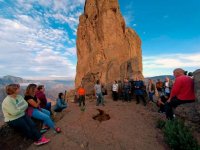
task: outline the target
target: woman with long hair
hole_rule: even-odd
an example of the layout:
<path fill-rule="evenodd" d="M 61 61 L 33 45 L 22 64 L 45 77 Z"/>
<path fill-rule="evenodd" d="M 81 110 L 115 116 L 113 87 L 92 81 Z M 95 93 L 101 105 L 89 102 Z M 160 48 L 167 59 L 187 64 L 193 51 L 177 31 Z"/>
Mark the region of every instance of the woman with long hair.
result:
<path fill-rule="evenodd" d="M 60 133 L 61 131 L 61 129 L 60 128 L 56 128 L 53 122 L 50 117 L 50 113 L 49 111 L 44 109 L 40 107 L 40 100 L 36 98 L 37 85 L 35 84 L 29 84 L 26 90 L 24 99 L 28 102 L 28 109 L 27 111 L 28 115 L 36 119 L 42 120 L 45 125 L 49 128 L 52 128 L 56 133 Z"/>

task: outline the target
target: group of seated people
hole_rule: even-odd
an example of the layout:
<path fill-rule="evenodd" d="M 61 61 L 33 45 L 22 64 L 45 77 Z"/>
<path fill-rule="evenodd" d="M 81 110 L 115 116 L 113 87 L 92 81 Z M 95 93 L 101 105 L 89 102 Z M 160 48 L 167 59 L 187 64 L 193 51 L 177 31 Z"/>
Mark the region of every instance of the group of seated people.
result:
<path fill-rule="evenodd" d="M 51 140 L 46 138 L 42 135 L 41 131 L 45 132 L 50 129 L 52 129 L 54 133 L 60 133 L 61 129 L 58 127 L 56 127 L 54 122 L 52 121 L 51 116 L 51 103 L 47 101 L 46 97 L 44 93 L 44 86 L 42 85 L 38 86 L 35 84 L 29 84 L 26 89 L 24 96 L 23 98 L 20 94 L 20 85 L 18 84 L 11 84 L 6 86 L 6 89 L 7 97 L 3 100 L 2 105 L 2 110 L 4 115 L 4 119 L 7 124 L 17 130 L 23 134 L 28 138 L 33 140 L 35 145 L 41 145 L 49 142 Z M 55 107 L 54 106 L 54 111 L 59 112 L 63 110 L 63 109 L 67 107 L 67 105 L 64 99 L 64 95 L 63 93 L 59 93 L 57 101 Z M 32 119 L 36 119 L 41 121 L 43 122 L 43 126 L 42 130 L 37 129 L 35 124 Z"/>

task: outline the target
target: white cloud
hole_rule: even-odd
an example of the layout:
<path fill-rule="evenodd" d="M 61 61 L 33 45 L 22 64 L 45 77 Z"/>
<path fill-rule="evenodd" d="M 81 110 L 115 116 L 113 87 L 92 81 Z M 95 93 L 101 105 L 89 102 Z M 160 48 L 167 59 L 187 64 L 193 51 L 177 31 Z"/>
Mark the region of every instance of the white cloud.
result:
<path fill-rule="evenodd" d="M 136 27 L 137 25 L 138 24 L 133 24 L 133 27 Z"/>
<path fill-rule="evenodd" d="M 1 15 L 0 22 L 0 52 L 1 50 L 0 61 L 1 75 L 5 75 L 8 74 L 25 77 L 38 77 L 42 78 L 55 77 L 63 77 L 74 78 L 76 69 L 76 60 L 71 59 L 76 57 L 75 39 L 70 37 L 70 36 L 64 25 L 60 28 L 56 28 L 53 26 L 51 21 L 56 19 L 60 25 L 63 24 L 68 24 L 72 31 L 69 31 L 74 34 L 76 32 L 76 28 L 78 24 L 79 16 L 83 10 L 79 6 L 83 7 L 85 0 L 70 1 L 62 0 L 51 0 L 47 1 L 43 0 L 32 0 L 28 1 L 24 0 L 18 0 L 12 5 L 14 5 L 12 9 L 5 6 L 4 11 L 8 11 L 10 16 L 9 18 L 5 16 Z M 35 8 L 36 4 L 40 6 L 44 9 L 41 11 Z"/>
<path fill-rule="evenodd" d="M 145 56 L 143 58 L 143 63 L 144 75 L 147 76 L 153 76 L 167 74 L 172 74 L 173 69 L 178 68 L 182 68 L 186 70 L 193 71 L 196 69 L 200 68 L 200 53 L 190 53 L 188 54 L 169 54 L 163 55 Z"/>

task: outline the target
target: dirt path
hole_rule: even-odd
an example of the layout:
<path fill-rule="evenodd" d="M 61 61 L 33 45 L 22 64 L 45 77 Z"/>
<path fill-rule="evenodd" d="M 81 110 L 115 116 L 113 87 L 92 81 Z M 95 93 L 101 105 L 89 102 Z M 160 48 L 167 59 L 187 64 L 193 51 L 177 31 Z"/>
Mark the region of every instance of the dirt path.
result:
<path fill-rule="evenodd" d="M 110 99 L 106 99 L 106 107 L 100 106 L 95 106 L 95 101 L 91 102 L 87 102 L 86 112 L 81 112 L 76 104 L 71 103 L 69 108 L 62 120 L 60 120 L 57 124 L 62 130 L 62 134 L 54 134 L 51 130 L 46 133 L 46 137 L 50 138 L 52 141 L 48 144 L 37 148 L 34 144 L 28 149 L 32 150 L 34 149 L 49 150 L 53 150 L 57 149 L 62 150 L 77 150 L 81 149 L 88 150 L 153 150 L 155 149 L 160 150 L 164 150 L 169 148 L 164 144 L 162 135 L 159 130 L 155 128 L 156 121 L 155 114 L 145 107 L 141 104 L 137 105 L 136 106 L 135 101 L 130 103 L 124 103 L 120 101 L 114 102 Z M 94 115 L 98 114 L 97 108 L 101 109 L 110 115 L 110 120 L 105 121 L 101 122 L 97 121 L 92 118 Z"/>

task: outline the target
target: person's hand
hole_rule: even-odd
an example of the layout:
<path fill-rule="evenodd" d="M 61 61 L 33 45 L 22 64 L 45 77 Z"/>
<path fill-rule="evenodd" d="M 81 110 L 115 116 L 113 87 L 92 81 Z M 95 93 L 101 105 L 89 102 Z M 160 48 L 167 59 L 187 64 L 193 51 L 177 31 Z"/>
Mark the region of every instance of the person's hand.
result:
<path fill-rule="evenodd" d="M 38 99 L 37 98 L 37 103 L 40 104 L 42 102 Z"/>
<path fill-rule="evenodd" d="M 171 100 L 171 99 L 170 97 L 167 101 L 168 104 Z"/>

